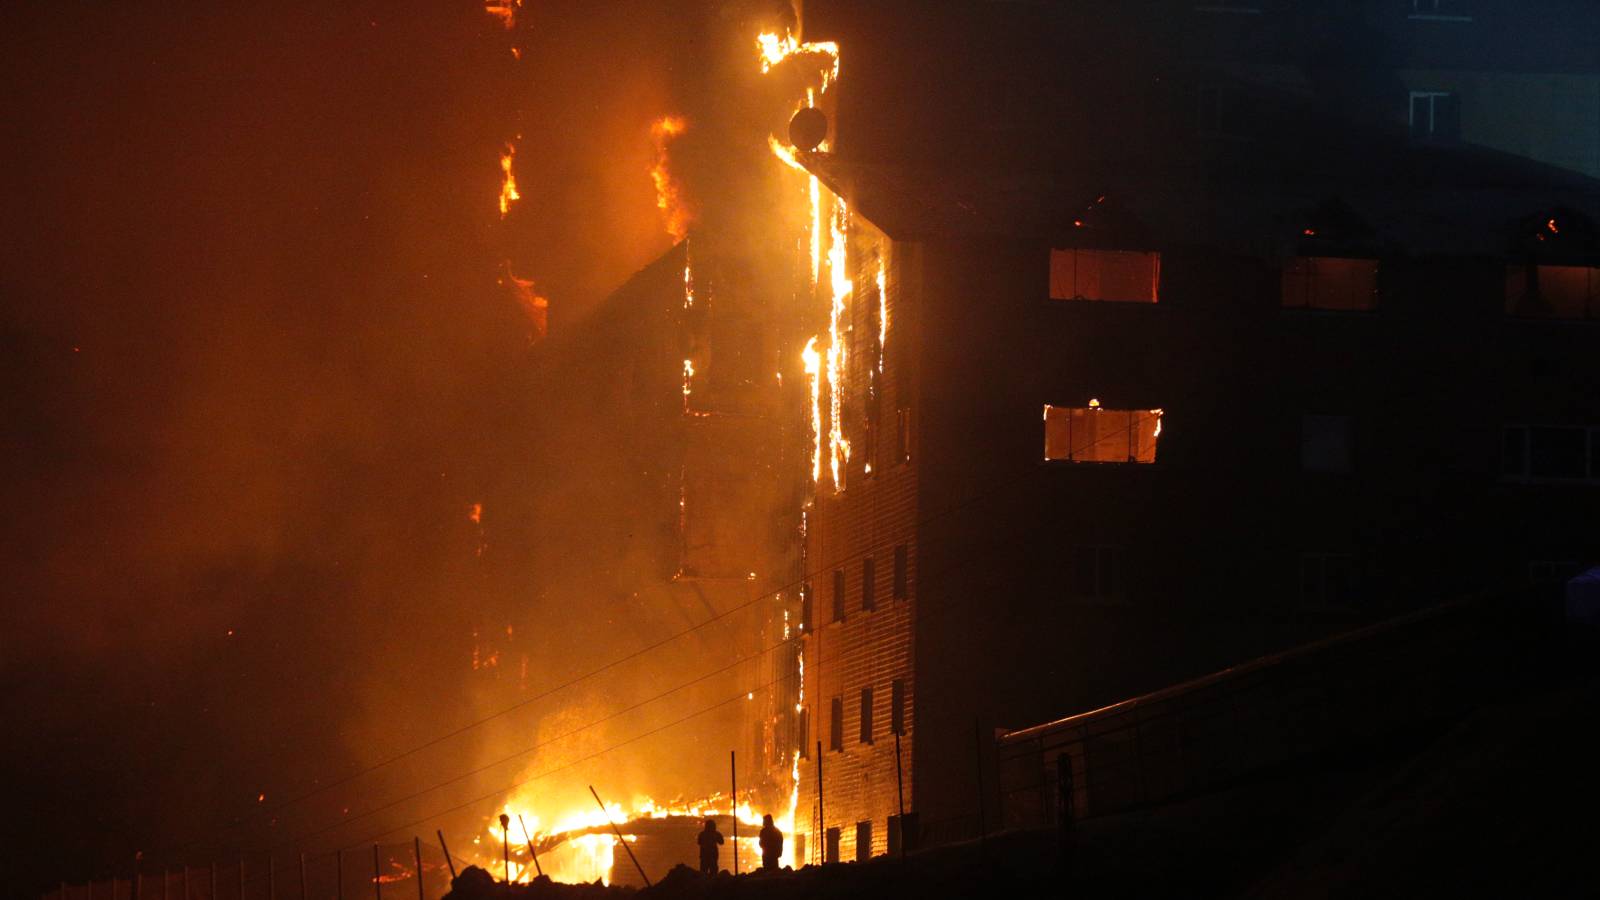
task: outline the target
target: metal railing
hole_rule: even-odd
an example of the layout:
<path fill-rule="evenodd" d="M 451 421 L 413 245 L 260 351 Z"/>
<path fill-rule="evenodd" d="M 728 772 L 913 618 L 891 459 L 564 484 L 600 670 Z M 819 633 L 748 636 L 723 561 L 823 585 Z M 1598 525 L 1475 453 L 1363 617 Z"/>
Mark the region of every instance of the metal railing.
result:
<path fill-rule="evenodd" d="M 1470 599 L 1436 607 L 1257 660 L 1111 706 L 1003 735 L 996 741 L 1004 828 L 1068 825 L 1074 820 L 1117 813 L 1215 790 L 1274 769 L 1321 756 L 1372 753 L 1402 734 L 1418 732 L 1459 716 L 1523 671 L 1536 655 L 1548 620 L 1541 602 L 1529 593 Z"/>

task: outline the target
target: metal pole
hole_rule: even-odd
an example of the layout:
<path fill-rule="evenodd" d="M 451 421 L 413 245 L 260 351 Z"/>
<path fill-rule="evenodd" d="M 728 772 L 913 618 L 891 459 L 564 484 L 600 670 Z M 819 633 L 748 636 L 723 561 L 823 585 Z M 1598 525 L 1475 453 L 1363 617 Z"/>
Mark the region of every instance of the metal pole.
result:
<path fill-rule="evenodd" d="M 308 895 L 307 888 L 306 865 L 306 857 L 304 852 L 299 852 L 299 866 L 300 896 L 301 900 L 307 900 Z"/>
<path fill-rule="evenodd" d="M 543 873 L 538 858 L 535 846 L 530 834 L 527 829 L 525 822 L 520 812 L 518 816 L 519 823 L 524 831 L 528 846 L 529 851 L 536 869 L 536 874 L 542 877 Z"/>
<path fill-rule="evenodd" d="M 376 900 L 381 900 L 381 878 L 380 855 L 379 845 L 375 843 L 373 846 L 373 853 L 374 875 L 373 881 Z"/>
<path fill-rule="evenodd" d="M 453 858 L 448 849 L 442 830 L 436 830 L 437 835 L 448 866 L 451 874 L 452 881 L 452 885 L 457 876 L 457 872 L 454 866 Z"/>
<path fill-rule="evenodd" d="M 423 881 L 423 869 L 421 852 L 420 847 L 420 838 L 414 835 L 414 852 L 415 876 L 418 896 L 418 900 L 425 900 Z"/>
<path fill-rule="evenodd" d="M 978 808 L 978 821 L 981 843 L 986 844 L 986 829 L 984 803 L 985 795 L 983 784 L 983 745 L 980 720 L 975 716 L 974 725 L 976 760 L 977 790 Z"/>
<path fill-rule="evenodd" d="M 732 823 L 733 860 L 733 874 L 737 875 L 739 870 L 738 822 L 737 813 L 737 787 L 736 764 L 736 751 L 730 750 L 730 775 L 731 787 L 730 800 Z"/>
<path fill-rule="evenodd" d="M 819 738 L 817 742 L 816 764 L 817 776 L 817 795 L 818 825 L 821 851 L 820 857 L 824 863 L 829 862 L 826 843 L 826 829 L 823 799 L 824 795 L 823 786 L 823 759 L 822 742 Z"/>
<path fill-rule="evenodd" d="M 639 863 L 627 841 L 622 837 L 620 830 L 610 816 L 594 787 L 590 785 L 590 790 L 608 821 L 611 825 L 618 841 L 623 847 L 639 872 L 647 888 L 652 886 L 648 877 Z"/>
<path fill-rule="evenodd" d="M 509 874 L 509 815 L 503 812 L 499 816 L 499 821 L 502 827 L 503 861 L 504 859 L 503 879 L 508 885 L 511 880 Z"/>
<path fill-rule="evenodd" d="M 901 740 L 901 735 L 897 730 L 894 735 L 897 787 L 897 797 L 900 835 L 899 839 L 901 860 L 904 861 L 907 850 L 906 817 L 904 803 Z"/>

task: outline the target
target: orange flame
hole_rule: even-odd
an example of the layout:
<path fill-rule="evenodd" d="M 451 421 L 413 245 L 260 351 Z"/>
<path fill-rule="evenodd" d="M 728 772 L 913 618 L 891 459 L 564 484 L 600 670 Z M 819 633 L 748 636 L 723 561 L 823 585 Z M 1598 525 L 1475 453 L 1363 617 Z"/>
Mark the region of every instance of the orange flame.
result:
<path fill-rule="evenodd" d="M 802 42 L 794 35 L 786 32 L 781 38 L 776 32 L 763 32 L 757 36 L 756 43 L 763 73 L 770 72 L 772 68 L 792 56 L 799 55 L 825 55 L 828 59 L 828 66 L 822 72 L 822 90 L 826 89 L 839 75 L 839 45 L 835 42 Z"/>
<path fill-rule="evenodd" d="M 812 472 L 814 482 L 820 482 L 823 434 L 820 396 L 821 356 L 816 348 L 817 337 L 813 336 L 807 343 L 802 352 L 804 371 L 807 377 L 811 400 L 811 428 L 813 437 Z"/>
<path fill-rule="evenodd" d="M 683 196 L 682 186 L 670 176 L 667 144 L 687 130 L 687 121 L 682 117 L 669 115 L 656 120 L 651 127 L 651 135 L 655 153 L 655 162 L 649 172 L 655 189 L 658 209 L 662 212 L 666 229 L 675 241 L 680 241 L 687 235 L 691 214 Z"/>
<path fill-rule="evenodd" d="M 501 285 L 509 284 L 513 296 L 528 318 L 530 325 L 530 340 L 539 340 L 546 336 L 548 327 L 548 300 L 536 292 L 533 280 L 520 278 L 515 275 L 509 260 L 504 263 L 506 278 L 499 281 Z"/>
<path fill-rule="evenodd" d="M 515 26 L 516 11 L 522 4 L 522 0 L 485 0 L 485 13 L 500 20 L 505 29 L 510 30 Z"/>
<path fill-rule="evenodd" d="M 515 146 L 508 142 L 505 146 L 505 150 L 500 154 L 500 166 L 502 170 L 502 183 L 499 198 L 499 205 L 500 215 L 502 219 L 506 217 L 512 203 L 520 200 L 520 196 L 513 171 L 513 160 L 515 153 Z"/>

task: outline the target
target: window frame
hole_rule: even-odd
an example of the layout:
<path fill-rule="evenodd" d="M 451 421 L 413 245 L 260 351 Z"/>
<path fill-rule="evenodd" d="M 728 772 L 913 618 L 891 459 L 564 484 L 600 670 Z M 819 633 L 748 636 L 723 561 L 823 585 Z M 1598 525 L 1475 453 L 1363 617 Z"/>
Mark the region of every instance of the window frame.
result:
<path fill-rule="evenodd" d="M 1506 423 L 1501 428 L 1500 480 L 1507 483 L 1565 485 L 1600 485 L 1600 425 L 1557 425 L 1530 423 Z M 1583 457 L 1583 474 L 1578 476 L 1534 475 L 1534 433 L 1539 430 L 1561 430 L 1582 432 L 1584 436 Z M 1520 432 L 1517 456 L 1521 465 L 1515 469 L 1508 469 L 1507 464 L 1512 439 Z"/>
<path fill-rule="evenodd" d="M 1074 246 L 1050 246 L 1047 258 L 1047 271 L 1046 298 L 1050 303 L 1073 304 L 1110 304 L 1118 306 L 1143 307 L 1161 307 L 1163 252 L 1158 249 L 1146 248 Z M 1151 295 L 1148 299 L 1141 297 L 1090 297 L 1077 292 L 1077 257 L 1079 253 L 1094 254 L 1127 254 L 1151 257 Z M 1073 296 L 1058 296 L 1055 290 L 1055 267 L 1057 254 L 1074 254 L 1073 267 Z"/>
<path fill-rule="evenodd" d="M 830 699 L 830 731 L 828 749 L 833 752 L 842 752 L 844 748 L 844 711 L 842 695 L 836 695 Z"/>
<path fill-rule="evenodd" d="M 1279 308 L 1286 311 L 1352 315 L 1372 315 L 1380 310 L 1383 296 L 1382 285 L 1383 262 L 1379 257 L 1320 254 L 1314 255 L 1296 254 L 1285 259 L 1279 271 Z M 1317 260 L 1336 260 L 1370 262 L 1373 268 L 1371 302 L 1369 306 L 1355 308 L 1320 305 L 1313 302 L 1318 292 L 1312 287 L 1320 276 L 1315 272 L 1314 265 Z M 1291 305 L 1288 300 L 1287 282 L 1296 275 L 1290 268 L 1297 262 L 1311 263 L 1313 268 L 1305 274 L 1304 303 Z"/>
<path fill-rule="evenodd" d="M 1043 405 L 1044 441 L 1044 465 L 1098 465 L 1128 467 L 1154 466 L 1160 462 L 1159 447 L 1165 413 L 1164 408 L 1112 408 L 1099 405 L 1092 399 L 1089 406 L 1063 406 L 1047 403 Z M 1100 415 L 1126 414 L 1128 418 L 1127 439 L 1130 456 L 1125 459 L 1087 459 L 1074 456 L 1071 437 L 1073 414 L 1079 412 Z M 1067 455 L 1063 457 L 1050 457 L 1051 415 L 1053 411 L 1065 414 L 1067 423 Z M 1150 437 L 1151 443 L 1148 461 L 1138 456 L 1141 443 L 1139 425 L 1151 415 L 1157 420 Z M 1077 449 L 1085 449 L 1103 443 L 1107 438 L 1098 437 L 1095 441 Z"/>
<path fill-rule="evenodd" d="M 1436 141 L 1455 141 L 1461 139 L 1460 128 L 1461 100 L 1460 91 L 1430 90 L 1408 90 L 1408 133 L 1413 140 Z M 1441 134 L 1438 128 L 1438 98 L 1456 98 L 1456 131 L 1452 134 Z M 1424 132 L 1418 132 L 1416 119 L 1417 103 L 1418 99 L 1428 99 L 1428 129 Z"/>
<path fill-rule="evenodd" d="M 1571 264 L 1535 261 L 1531 262 L 1508 262 L 1505 267 L 1505 279 L 1506 289 L 1503 306 L 1505 316 L 1513 320 L 1533 322 L 1600 322 L 1600 266 L 1581 263 Z M 1587 292 L 1584 303 L 1584 314 L 1580 316 L 1536 315 L 1515 312 L 1513 305 L 1529 300 L 1526 294 L 1514 298 L 1511 289 L 1512 278 L 1518 269 L 1523 270 L 1524 277 L 1529 267 L 1534 269 L 1534 285 L 1539 283 L 1539 269 L 1577 268 L 1587 270 L 1586 286 Z M 1535 298 L 1544 292 L 1536 291 Z"/>
<path fill-rule="evenodd" d="M 862 560 L 862 600 L 861 605 L 863 612 L 871 612 L 877 608 L 876 599 L 876 570 L 875 557 L 869 556 Z"/>

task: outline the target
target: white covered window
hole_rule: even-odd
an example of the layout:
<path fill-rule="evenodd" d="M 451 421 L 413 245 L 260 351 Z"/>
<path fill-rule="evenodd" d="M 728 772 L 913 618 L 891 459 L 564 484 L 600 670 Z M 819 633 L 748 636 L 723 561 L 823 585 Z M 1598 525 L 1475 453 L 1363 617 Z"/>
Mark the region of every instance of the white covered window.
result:
<path fill-rule="evenodd" d="M 1295 257 L 1286 262 L 1283 268 L 1281 302 L 1285 308 L 1337 310 L 1370 310 L 1376 307 L 1378 262 L 1372 259 L 1333 257 Z"/>
<path fill-rule="evenodd" d="M 1050 283 L 1050 298 L 1057 299 L 1155 303 L 1158 299 L 1160 271 L 1160 254 L 1155 252 L 1067 248 L 1051 250 Z"/>
<path fill-rule="evenodd" d="M 1526 265 L 1507 266 L 1506 287 L 1506 311 L 1509 315 L 1534 318 L 1579 319 L 1600 319 L 1600 268 L 1584 266 Z"/>

